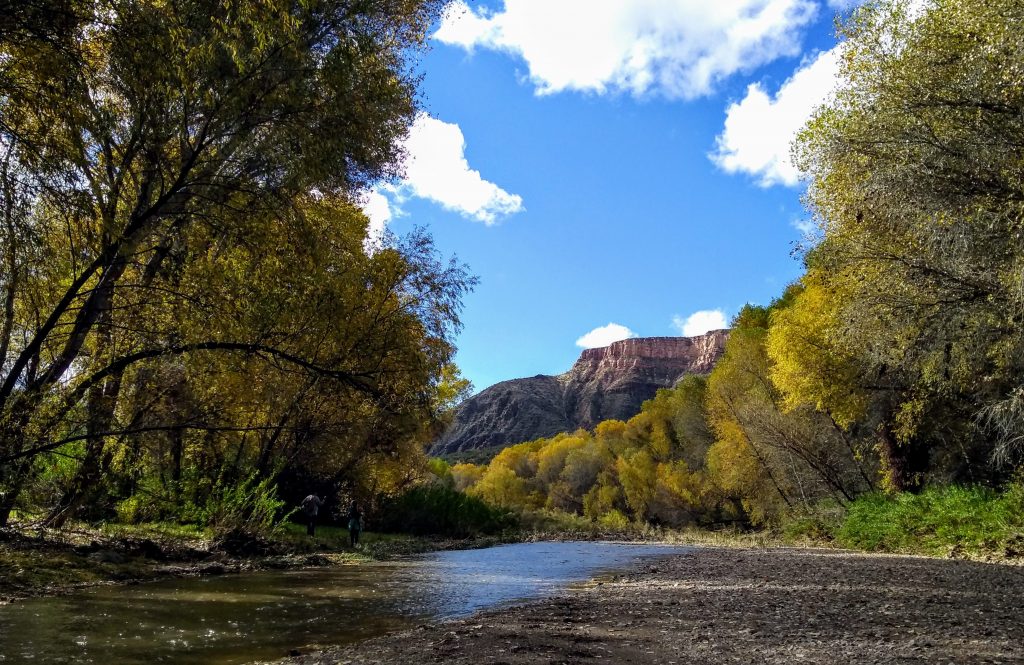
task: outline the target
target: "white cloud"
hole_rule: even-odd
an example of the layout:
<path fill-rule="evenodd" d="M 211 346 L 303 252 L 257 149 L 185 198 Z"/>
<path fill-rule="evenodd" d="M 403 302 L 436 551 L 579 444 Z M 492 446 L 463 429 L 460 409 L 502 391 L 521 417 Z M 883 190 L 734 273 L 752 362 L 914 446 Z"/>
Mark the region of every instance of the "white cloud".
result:
<path fill-rule="evenodd" d="M 820 230 L 817 224 L 812 219 L 806 218 L 801 218 L 793 221 L 791 225 L 805 237 L 813 237 L 819 234 Z"/>
<path fill-rule="evenodd" d="M 614 342 L 629 338 L 637 337 L 637 334 L 626 327 L 615 323 L 610 323 L 605 326 L 596 328 L 587 333 L 576 340 L 576 345 L 583 348 L 594 348 L 606 346 Z"/>
<path fill-rule="evenodd" d="M 370 223 L 368 228 L 367 239 L 370 244 L 377 244 L 383 235 L 387 224 L 394 215 L 389 200 L 380 189 L 373 189 L 365 194 L 360 204 Z"/>
<path fill-rule="evenodd" d="M 433 37 L 442 42 L 469 50 L 479 47 L 506 52 L 526 61 L 530 79 L 541 95 L 568 90 L 599 93 L 622 91 L 637 95 L 653 92 L 672 98 L 691 98 L 709 93 L 716 82 L 739 71 L 748 71 L 777 58 L 799 54 L 800 29 L 814 20 L 819 6 L 814 0 L 731 0 L 723 3 L 704 0 L 590 0 L 505 0 L 503 10 L 471 10 L 463 0 L 454 0 Z"/>
<path fill-rule="evenodd" d="M 723 132 L 716 138 L 716 151 L 709 157 L 721 168 L 730 173 L 747 173 L 758 177 L 762 186 L 781 184 L 792 186 L 799 181 L 799 172 L 791 160 L 790 147 L 793 140 L 818 106 L 830 99 L 838 83 L 841 45 L 821 53 L 813 61 L 806 63 L 784 82 L 774 96 L 770 96 L 760 84 L 750 84 L 743 100 L 733 104 L 727 109 Z"/>
<path fill-rule="evenodd" d="M 483 179 L 478 171 L 470 168 L 465 156 L 465 139 L 458 124 L 442 122 L 422 112 L 415 120 L 405 144 L 407 158 L 405 163 L 406 173 L 403 183 L 414 195 L 435 201 L 444 207 L 486 224 L 494 224 L 500 217 L 524 210 L 521 197 L 507 192 L 495 184 Z"/>
<path fill-rule="evenodd" d="M 828 0 L 828 6 L 838 11 L 845 11 L 858 6 L 864 3 L 864 0 Z"/>
<path fill-rule="evenodd" d="M 674 316 L 672 323 L 680 332 L 683 336 L 690 337 L 700 335 L 713 330 L 723 329 L 728 327 L 725 313 L 721 310 L 704 310 L 695 312 L 685 319 L 678 315 Z"/>
<path fill-rule="evenodd" d="M 433 118 L 423 112 L 416 117 L 403 146 L 406 154 L 404 179 L 396 185 L 384 185 L 373 190 L 364 196 L 363 209 L 371 221 L 371 232 L 377 230 L 378 238 L 388 220 L 401 214 L 399 205 L 411 196 L 428 199 L 467 218 L 493 225 L 502 217 L 524 210 L 522 198 L 484 179 L 478 171 L 470 167 L 465 156 L 465 139 L 459 126 Z"/>

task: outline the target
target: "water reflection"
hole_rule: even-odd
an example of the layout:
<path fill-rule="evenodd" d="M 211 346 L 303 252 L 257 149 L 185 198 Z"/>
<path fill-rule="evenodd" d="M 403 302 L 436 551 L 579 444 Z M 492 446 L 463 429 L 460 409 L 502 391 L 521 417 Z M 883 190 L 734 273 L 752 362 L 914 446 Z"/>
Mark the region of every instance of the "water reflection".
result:
<path fill-rule="evenodd" d="M 629 567 L 642 558 L 678 552 L 681 548 L 603 543 L 530 543 L 475 550 L 435 553 L 410 560 L 325 569 L 276 572 L 161 582 L 129 587 L 104 587 L 62 597 L 35 599 L 0 608 L 0 662 L 83 663 L 119 664 L 153 662 L 228 664 L 283 656 L 292 648 L 349 642 L 414 625 L 427 619 L 454 618 L 485 608 L 545 595 L 558 588 L 609 571 Z"/>

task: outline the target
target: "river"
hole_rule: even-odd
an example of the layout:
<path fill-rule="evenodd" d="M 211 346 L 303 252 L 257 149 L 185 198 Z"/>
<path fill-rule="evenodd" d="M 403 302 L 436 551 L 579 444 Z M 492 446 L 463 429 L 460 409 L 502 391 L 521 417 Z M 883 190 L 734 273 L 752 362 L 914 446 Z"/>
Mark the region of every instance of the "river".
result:
<path fill-rule="evenodd" d="M 680 547 L 593 542 L 547 542 L 499 546 L 485 549 L 440 552 L 394 561 L 336 567 L 171 580 L 130 586 L 99 587 L 59 597 L 36 598 L 0 607 L 0 663 L 96 663 L 120 665 L 158 662 L 225 665 L 286 656 L 291 649 L 305 649 L 314 644 L 342 644 L 431 621 L 465 616 L 479 610 L 543 597 L 578 582 L 632 568 L 644 559 L 685 551 Z"/>

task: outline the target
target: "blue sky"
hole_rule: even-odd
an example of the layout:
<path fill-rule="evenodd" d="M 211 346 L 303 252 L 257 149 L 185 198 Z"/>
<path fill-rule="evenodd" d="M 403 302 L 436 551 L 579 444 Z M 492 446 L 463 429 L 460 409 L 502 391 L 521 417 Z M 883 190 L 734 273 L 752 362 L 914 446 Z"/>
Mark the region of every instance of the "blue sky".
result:
<path fill-rule="evenodd" d="M 788 142 L 814 106 L 826 99 L 836 80 L 835 5 L 807 0 L 552 0 L 499 0 L 488 3 L 454 4 L 439 25 L 421 65 L 424 112 L 410 133 L 405 180 L 383 184 L 368 195 L 366 208 L 375 226 L 401 235 L 417 225 L 429 228 L 441 252 L 458 256 L 481 280 L 466 300 L 456 362 L 478 390 L 505 379 L 566 371 L 586 345 L 603 345 L 625 336 L 660 336 L 702 331 L 732 317 L 745 302 L 767 303 L 802 272 L 791 252 L 807 221 L 794 168 L 788 163 Z"/>

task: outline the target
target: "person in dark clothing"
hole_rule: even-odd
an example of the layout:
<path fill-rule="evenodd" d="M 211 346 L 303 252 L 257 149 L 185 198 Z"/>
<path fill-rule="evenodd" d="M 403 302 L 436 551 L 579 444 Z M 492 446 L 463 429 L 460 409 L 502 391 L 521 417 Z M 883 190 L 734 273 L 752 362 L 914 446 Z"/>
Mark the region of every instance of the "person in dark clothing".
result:
<path fill-rule="evenodd" d="M 302 510 L 307 520 L 307 535 L 311 537 L 315 536 L 315 529 L 318 512 L 324 501 L 314 494 L 311 494 L 304 498 L 301 504 Z"/>
<path fill-rule="evenodd" d="M 351 547 L 355 547 L 359 541 L 359 536 L 363 526 L 362 522 L 363 516 L 355 500 L 349 505 L 348 516 L 348 528 L 350 536 Z"/>

